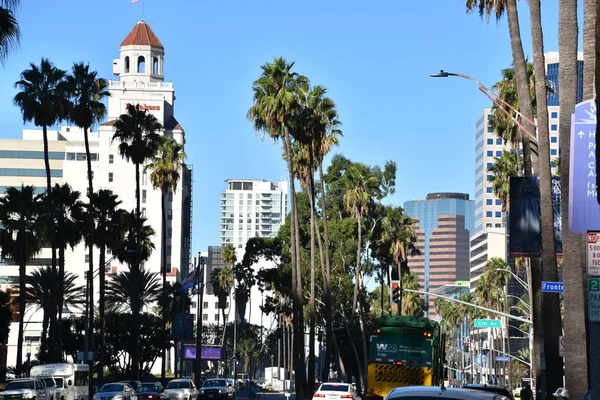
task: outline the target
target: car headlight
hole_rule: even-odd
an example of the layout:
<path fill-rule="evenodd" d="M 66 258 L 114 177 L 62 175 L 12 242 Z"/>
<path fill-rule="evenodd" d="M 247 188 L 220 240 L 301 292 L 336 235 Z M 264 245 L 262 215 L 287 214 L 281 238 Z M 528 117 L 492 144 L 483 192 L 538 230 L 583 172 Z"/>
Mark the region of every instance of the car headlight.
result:
<path fill-rule="evenodd" d="M 112 399 L 113 400 L 121 400 L 123 399 L 123 395 L 121 394 L 117 394 L 119 395 L 115 395 Z"/>
<path fill-rule="evenodd" d="M 204 394 L 204 390 L 202 389 L 198 392 L 200 392 L 200 394 Z"/>
<path fill-rule="evenodd" d="M 184 394 L 181 392 L 177 392 L 177 394 L 176 394 L 178 398 L 183 397 Z"/>

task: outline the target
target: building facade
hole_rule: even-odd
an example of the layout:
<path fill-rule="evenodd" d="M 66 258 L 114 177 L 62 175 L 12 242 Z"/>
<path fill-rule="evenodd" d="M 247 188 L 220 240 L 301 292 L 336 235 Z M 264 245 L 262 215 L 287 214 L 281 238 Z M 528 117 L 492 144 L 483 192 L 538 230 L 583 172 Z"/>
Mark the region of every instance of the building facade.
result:
<path fill-rule="evenodd" d="M 158 133 L 172 138 L 185 146 L 185 132 L 174 116 L 174 88 L 172 82 L 165 82 L 163 73 L 164 47 L 147 23 L 138 22 L 120 45 L 120 59 L 113 61 L 113 71 L 119 80 L 109 81 L 108 120 L 100 125 L 97 132 L 90 132 L 89 137 L 94 190 L 108 189 L 118 196 L 123 210 L 130 211 L 135 210 L 135 166 L 119 155 L 119 141 L 112 141 L 115 121 L 127 111 L 127 104 L 137 105 L 153 114 L 164 127 Z M 46 188 L 42 130 L 24 130 L 21 140 L 0 140 L 0 194 L 9 186 L 33 185 L 38 193 L 44 193 Z M 170 280 L 175 280 L 181 272 L 188 270 L 190 259 L 192 184 L 191 167 L 185 164 L 176 190 L 168 192 L 167 201 L 167 272 Z M 87 167 L 83 131 L 78 127 L 65 126 L 57 130 L 48 130 L 48 143 L 52 184 L 69 184 L 73 190 L 81 192 L 81 201 L 87 202 Z M 160 273 L 162 244 L 162 219 L 161 192 L 153 187 L 150 180 L 150 170 L 140 173 L 140 193 L 142 214 L 155 232 L 153 240 L 155 249 L 143 266 L 149 271 Z M 88 250 L 82 242 L 72 249 L 68 248 L 65 253 L 65 270 L 77 275 L 76 285 L 85 286 L 85 272 L 89 267 Z M 29 308 L 25 316 L 26 353 L 36 354 L 41 334 L 42 313 Z M 94 268 L 106 271 L 109 276 L 124 270 L 127 266 L 119 263 L 108 251 L 106 265 L 98 266 L 98 251 L 94 251 Z M 15 365 L 17 347 L 17 324 L 12 325 L 8 345 L 8 365 Z M 44 248 L 27 268 L 28 274 L 37 267 L 44 267 L 51 264 L 50 249 Z M 9 281 L 18 275 L 18 269 L 11 260 L 3 260 L 7 265 L 2 271 L 1 281 Z M 78 314 L 82 310 L 70 310 Z"/>
<path fill-rule="evenodd" d="M 419 282 L 426 292 L 432 292 L 444 285 L 454 285 L 456 281 L 469 281 L 469 238 L 473 230 L 474 206 L 468 194 L 456 193 L 429 193 L 426 200 L 408 201 L 404 203 L 404 209 L 406 214 L 415 220 L 415 231 L 418 239 L 416 246 L 422 253 L 417 256 L 410 257 L 409 264 L 410 268 L 419 278 Z M 433 306 L 436 298 L 425 295 L 425 302 L 429 307 L 429 316 L 435 316 L 435 310 Z"/>

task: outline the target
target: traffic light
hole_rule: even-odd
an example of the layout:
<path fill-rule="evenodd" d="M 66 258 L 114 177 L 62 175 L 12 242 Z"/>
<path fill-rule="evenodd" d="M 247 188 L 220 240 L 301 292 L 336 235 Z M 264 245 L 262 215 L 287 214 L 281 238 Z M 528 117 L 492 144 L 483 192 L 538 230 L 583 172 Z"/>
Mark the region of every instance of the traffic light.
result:
<path fill-rule="evenodd" d="M 469 348 L 469 343 L 467 342 L 465 343 L 464 344 L 464 351 L 465 353 L 469 353 L 470 349 Z"/>
<path fill-rule="evenodd" d="M 401 295 L 400 281 L 399 280 L 395 280 L 391 282 L 392 290 L 392 299 L 395 303 L 399 304 L 400 303 Z"/>

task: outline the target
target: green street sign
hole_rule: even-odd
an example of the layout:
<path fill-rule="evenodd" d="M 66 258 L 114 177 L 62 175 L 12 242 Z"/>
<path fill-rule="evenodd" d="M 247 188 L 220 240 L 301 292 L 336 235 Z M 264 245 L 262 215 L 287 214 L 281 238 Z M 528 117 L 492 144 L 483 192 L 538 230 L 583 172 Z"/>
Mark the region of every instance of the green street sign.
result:
<path fill-rule="evenodd" d="M 475 319 L 474 322 L 474 328 L 500 328 L 502 327 L 501 322 L 501 320 L 484 319 Z"/>
<path fill-rule="evenodd" d="M 589 321 L 600 322 L 600 278 L 589 278 L 588 289 L 588 311 Z"/>

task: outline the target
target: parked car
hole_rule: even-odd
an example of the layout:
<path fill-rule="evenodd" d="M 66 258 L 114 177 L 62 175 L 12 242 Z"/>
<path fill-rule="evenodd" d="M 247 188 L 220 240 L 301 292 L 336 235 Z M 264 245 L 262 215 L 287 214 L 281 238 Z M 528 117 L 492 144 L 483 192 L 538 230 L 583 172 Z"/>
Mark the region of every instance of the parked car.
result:
<path fill-rule="evenodd" d="M 124 383 L 128 384 L 137 394 L 137 392 L 142 385 L 142 382 L 140 381 L 121 381 L 117 383 Z"/>
<path fill-rule="evenodd" d="M 214 378 L 212 379 L 207 379 L 203 384 L 199 391 L 198 400 L 211 400 L 216 399 L 223 400 L 231 400 L 235 399 L 235 392 L 232 384 L 223 378 Z"/>
<path fill-rule="evenodd" d="M 326 382 L 321 384 L 313 396 L 313 400 L 320 400 L 325 398 L 329 400 L 350 399 L 356 400 L 360 400 L 360 397 L 357 393 L 352 385 L 348 383 Z"/>
<path fill-rule="evenodd" d="M 192 379 L 186 378 L 176 379 L 169 381 L 165 388 L 163 392 L 165 396 L 172 400 L 197 400 L 198 392 L 194 383 Z"/>
<path fill-rule="evenodd" d="M 116 383 L 107 383 L 101 386 L 99 390 L 93 395 L 93 400 L 112 400 L 116 396 L 121 396 L 123 400 L 136 400 L 136 394 L 132 387 L 128 383 L 118 382 Z"/>
<path fill-rule="evenodd" d="M 157 385 L 153 384 L 145 384 L 147 385 L 142 384 L 138 389 L 136 393 L 138 400 L 159 400 L 168 398 Z"/>
<path fill-rule="evenodd" d="M 463 387 L 468 389 L 485 391 L 500 394 L 504 396 L 510 400 L 515 400 L 513 395 L 509 389 L 505 387 L 492 385 L 480 384 L 464 384 Z"/>
<path fill-rule="evenodd" d="M 153 382 L 142 382 L 141 386 L 143 387 L 141 388 L 147 388 L 154 387 L 159 393 L 163 391 L 164 388 L 161 382 L 160 381 L 157 381 Z"/>
<path fill-rule="evenodd" d="M 416 399 L 423 400 L 510 400 L 503 395 L 484 391 L 461 388 L 450 388 L 435 386 L 407 386 L 405 387 L 398 387 L 391 390 L 386 397 L 386 400 L 399 400 L 408 399 L 412 400 Z"/>
<path fill-rule="evenodd" d="M 40 379 L 18 379 L 8 382 L 4 391 L 0 393 L 0 400 L 32 399 L 39 400 L 50 400 L 47 396 L 47 390 L 45 384 Z"/>

